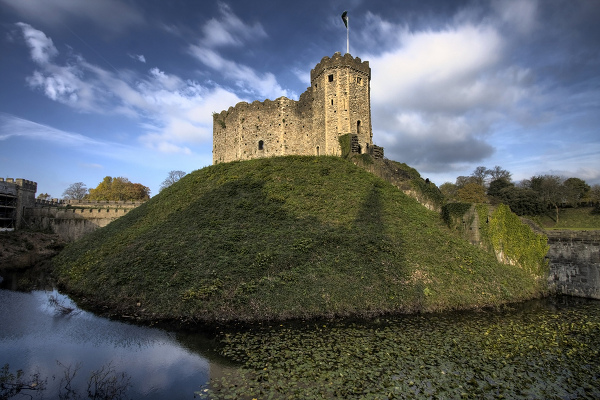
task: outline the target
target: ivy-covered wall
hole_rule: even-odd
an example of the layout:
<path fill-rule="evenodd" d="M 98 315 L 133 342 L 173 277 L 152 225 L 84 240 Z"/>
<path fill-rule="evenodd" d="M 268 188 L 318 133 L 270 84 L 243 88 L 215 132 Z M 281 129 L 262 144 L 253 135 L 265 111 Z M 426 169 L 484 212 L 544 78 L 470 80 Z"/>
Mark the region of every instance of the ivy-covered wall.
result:
<path fill-rule="evenodd" d="M 457 230 L 473 244 L 477 244 L 495 253 L 500 262 L 516 265 L 541 278 L 545 278 L 548 274 L 548 262 L 546 258 L 549 249 L 547 236 L 535 232 L 526 224 L 522 222 L 516 214 L 512 213 L 509 207 L 502 204 L 494 208 L 486 204 L 448 203 L 442 209 L 442 218 L 451 229 Z"/>

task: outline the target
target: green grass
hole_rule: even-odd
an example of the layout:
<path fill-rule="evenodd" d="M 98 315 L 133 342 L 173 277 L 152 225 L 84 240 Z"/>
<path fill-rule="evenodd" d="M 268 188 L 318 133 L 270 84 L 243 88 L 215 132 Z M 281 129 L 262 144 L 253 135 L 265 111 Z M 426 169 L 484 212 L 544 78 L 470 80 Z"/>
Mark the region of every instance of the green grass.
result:
<path fill-rule="evenodd" d="M 349 316 L 369 316 L 385 313 L 446 310 L 494 305 L 538 296 L 543 287 L 542 280 L 514 266 L 499 264 L 493 256 L 457 237 L 444 226 L 438 214 L 428 210 L 393 186 L 345 160 L 334 157 L 311 157 L 291 156 L 220 164 L 195 171 L 123 217 L 68 246 L 54 261 L 60 282 L 67 290 L 122 313 L 134 313 L 142 318 L 216 322 L 220 321 Z"/>
<path fill-rule="evenodd" d="M 596 230 L 600 229 L 600 213 L 594 212 L 594 207 L 579 207 L 577 208 L 563 208 L 559 209 L 558 224 L 556 221 L 556 214 L 555 210 L 548 210 L 544 215 L 533 217 L 531 218 L 539 225 L 546 229 L 586 230 Z"/>

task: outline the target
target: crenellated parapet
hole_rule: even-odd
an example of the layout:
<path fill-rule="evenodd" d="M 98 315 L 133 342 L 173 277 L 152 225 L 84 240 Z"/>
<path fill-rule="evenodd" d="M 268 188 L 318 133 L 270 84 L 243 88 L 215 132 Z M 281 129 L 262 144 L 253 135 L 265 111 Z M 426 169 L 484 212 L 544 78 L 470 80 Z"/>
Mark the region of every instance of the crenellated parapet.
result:
<path fill-rule="evenodd" d="M 10 178 L 0 178 L 0 229 L 19 229 L 23 221 L 23 210 L 35 206 L 35 195 L 37 188 L 37 183 L 32 181 L 19 178 L 18 179 Z"/>
<path fill-rule="evenodd" d="M 27 191 L 35 193 L 37 190 L 37 183 L 33 181 L 23 179 L 19 178 L 16 179 L 12 178 L 6 178 L 6 181 L 4 178 L 0 178 L 0 182 L 6 182 L 4 183 L 14 184 L 17 186 L 19 186 L 20 190 Z"/>
<path fill-rule="evenodd" d="M 354 58 L 347 52 L 343 57 L 340 52 L 336 52 L 331 58 L 327 56 L 323 57 L 321 61 L 311 71 L 311 82 L 313 82 L 325 71 L 333 68 L 348 67 L 353 70 L 365 74 L 370 80 L 371 72 L 368 60 L 363 62 L 359 57 Z"/>

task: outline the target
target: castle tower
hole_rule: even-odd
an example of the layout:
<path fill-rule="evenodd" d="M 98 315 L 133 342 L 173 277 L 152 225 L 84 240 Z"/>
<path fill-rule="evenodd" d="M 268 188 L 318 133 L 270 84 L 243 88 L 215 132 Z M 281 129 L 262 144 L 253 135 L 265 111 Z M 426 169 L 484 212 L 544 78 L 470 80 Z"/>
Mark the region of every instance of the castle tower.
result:
<path fill-rule="evenodd" d="M 348 52 L 343 56 L 337 51 L 332 58 L 324 57 L 311 72 L 311 87 L 314 99 L 313 110 L 313 118 L 314 146 L 318 146 L 318 154 L 340 155 L 341 151 L 339 144 L 338 136 L 350 133 L 358 136 L 361 153 L 366 153 L 372 145 L 372 131 L 370 105 L 370 85 L 371 71 L 368 61 L 362 62 L 359 57 L 353 58 Z"/>
<path fill-rule="evenodd" d="M 213 113 L 213 164 L 217 163 L 268 157 L 290 155 L 342 155 L 338 137 L 347 134 L 352 135 L 352 152 L 370 153 L 377 158 L 383 158 L 383 148 L 373 145 L 370 104 L 370 84 L 371 70 L 368 62 L 353 57 L 348 53 L 343 56 L 338 52 L 331 57 L 324 57 L 311 71 L 311 87 L 301 94 L 298 101 L 282 97 L 275 100 L 255 101 L 251 103 L 242 102 L 219 113 Z"/>

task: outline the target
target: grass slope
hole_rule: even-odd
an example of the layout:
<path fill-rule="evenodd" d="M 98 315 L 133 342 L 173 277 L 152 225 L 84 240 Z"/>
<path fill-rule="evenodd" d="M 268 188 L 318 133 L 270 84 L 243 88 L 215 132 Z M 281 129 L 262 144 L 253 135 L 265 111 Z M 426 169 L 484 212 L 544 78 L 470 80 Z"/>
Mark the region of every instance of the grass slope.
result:
<path fill-rule="evenodd" d="M 539 280 L 514 266 L 499 264 L 494 257 L 450 233 L 439 217 L 383 180 L 340 158 L 291 156 L 214 165 L 194 172 L 120 219 L 68 246 L 55 260 L 60 281 L 68 290 L 124 313 L 134 313 L 142 318 L 214 321 L 300 318 L 324 316 L 366 316 L 389 312 L 435 311 L 493 305 L 537 296 L 541 288 Z"/>
<path fill-rule="evenodd" d="M 559 220 L 557 224 L 556 219 L 556 214 L 554 210 L 548 210 L 542 216 L 529 217 L 545 229 L 561 229 L 584 230 L 600 230 L 600 215 L 594 207 L 580 207 L 578 208 L 563 208 L 559 209 Z"/>

